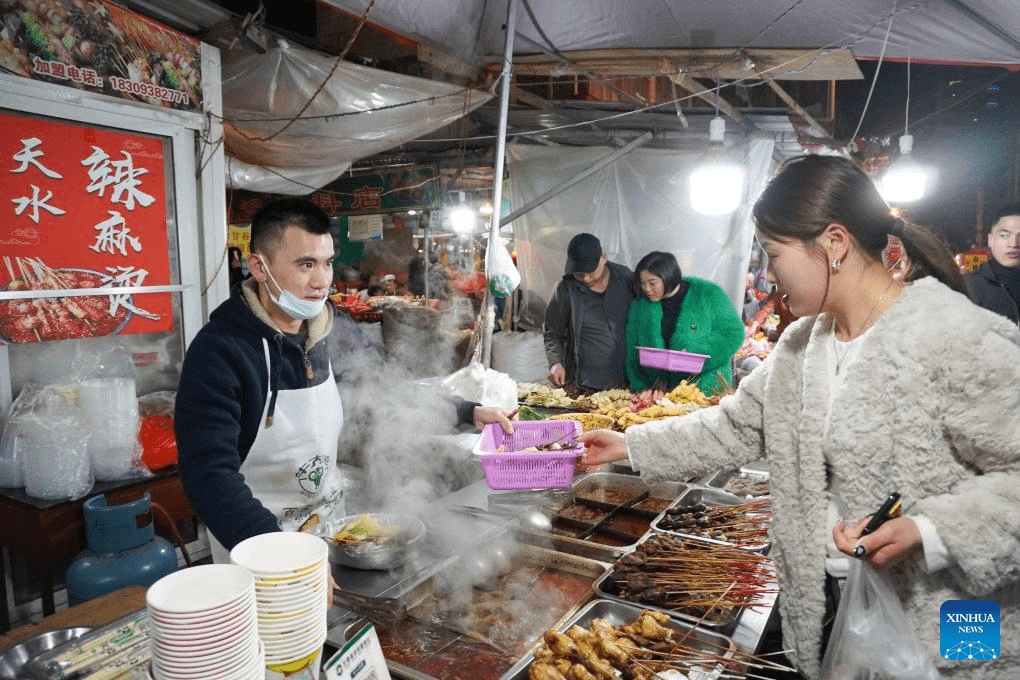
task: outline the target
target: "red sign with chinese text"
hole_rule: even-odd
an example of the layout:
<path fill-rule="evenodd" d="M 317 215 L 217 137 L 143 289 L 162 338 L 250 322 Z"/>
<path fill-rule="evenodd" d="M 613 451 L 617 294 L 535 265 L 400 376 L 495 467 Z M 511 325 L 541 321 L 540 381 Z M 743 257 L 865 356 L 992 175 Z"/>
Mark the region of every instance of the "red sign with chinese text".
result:
<path fill-rule="evenodd" d="M 0 288 L 6 292 L 93 288 L 119 288 L 171 284 L 168 247 L 163 142 L 157 138 L 0 113 L 0 158 L 4 167 L 0 195 L 3 217 L 0 221 Z M 171 293 L 118 294 L 0 300 L 0 342 L 34 342 L 116 334 L 173 330 Z"/>
<path fill-rule="evenodd" d="M 0 32 L 0 69 L 24 77 L 168 108 L 198 112 L 202 109 L 201 50 L 199 41 L 113 3 L 102 0 L 33 0 L 29 2 L 0 3 L 0 26 L 7 27 Z"/>

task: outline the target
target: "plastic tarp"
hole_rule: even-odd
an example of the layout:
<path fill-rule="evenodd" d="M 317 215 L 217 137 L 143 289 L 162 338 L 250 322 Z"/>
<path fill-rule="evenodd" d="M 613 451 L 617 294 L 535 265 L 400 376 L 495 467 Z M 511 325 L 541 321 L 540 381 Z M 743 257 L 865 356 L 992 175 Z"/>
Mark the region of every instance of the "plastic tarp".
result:
<path fill-rule="evenodd" d="M 337 59 L 281 41 L 265 53 L 225 59 L 223 66 L 223 108 L 226 152 L 230 158 L 228 165 L 228 187 L 303 195 L 330 182 L 348 169 L 353 162 L 419 138 L 460 118 L 491 98 L 491 94 L 442 82 L 428 80 L 342 62 L 316 96 L 316 91 L 326 80 Z M 294 123 L 286 125 L 315 94 L 314 100 Z"/>
<path fill-rule="evenodd" d="M 636 149 L 513 221 L 522 279 L 521 327 L 540 330 L 547 302 L 563 274 L 567 244 L 574 235 L 583 231 L 596 234 L 610 260 L 633 268 L 644 255 L 653 250 L 673 252 L 684 274 L 716 282 L 728 293 L 738 310 L 742 306 L 753 236 L 750 210 L 772 168 L 773 139 L 765 135 L 755 135 L 727 148 L 727 152 L 745 166 L 744 201 L 733 214 L 718 216 L 700 215 L 689 206 L 688 176 L 703 153 L 686 153 L 668 150 Z M 614 150 L 610 148 L 552 148 L 513 144 L 507 147 L 511 204 L 516 209 L 570 179 Z"/>
<path fill-rule="evenodd" d="M 986 23 L 1015 38 L 1020 38 L 1020 17 L 1015 0 L 810 0 L 795 3 L 790 0 L 627 0 L 528 0 L 539 26 L 558 51 L 634 48 L 655 49 L 728 47 L 830 49 L 850 49 L 856 58 L 875 59 L 882 54 L 888 15 L 896 12 L 884 57 L 892 59 L 957 63 L 1020 64 L 1020 52 L 1015 41 L 1003 40 Z M 441 49 L 466 61 L 477 61 L 481 55 L 501 54 L 504 37 L 502 26 L 506 17 L 506 0 L 394 0 L 376 3 L 368 18 L 372 22 Z M 517 30 L 528 39 L 549 47 L 524 10 L 518 11 Z M 364 12 L 364 0 L 326 0 L 358 17 Z M 519 54 L 536 53 L 535 47 L 518 39 L 515 52 Z"/>

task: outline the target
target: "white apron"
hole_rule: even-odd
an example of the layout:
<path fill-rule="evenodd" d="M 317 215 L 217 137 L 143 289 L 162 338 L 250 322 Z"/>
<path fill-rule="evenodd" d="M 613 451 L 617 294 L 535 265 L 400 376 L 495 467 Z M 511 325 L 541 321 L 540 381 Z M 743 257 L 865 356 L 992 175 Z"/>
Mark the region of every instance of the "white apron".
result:
<path fill-rule="evenodd" d="M 336 465 L 337 448 L 343 423 L 343 410 L 338 388 L 331 378 L 316 386 L 295 390 L 278 391 L 271 427 L 266 425 L 272 386 L 267 390 L 266 402 L 255 440 L 240 469 L 254 497 L 276 516 L 283 531 L 296 531 L 315 513 L 323 520 L 343 511 L 342 496 Z M 208 536 L 214 563 L 229 563 L 229 553 L 210 532 Z M 267 370 L 271 376 L 270 358 L 268 341 L 263 338 Z"/>

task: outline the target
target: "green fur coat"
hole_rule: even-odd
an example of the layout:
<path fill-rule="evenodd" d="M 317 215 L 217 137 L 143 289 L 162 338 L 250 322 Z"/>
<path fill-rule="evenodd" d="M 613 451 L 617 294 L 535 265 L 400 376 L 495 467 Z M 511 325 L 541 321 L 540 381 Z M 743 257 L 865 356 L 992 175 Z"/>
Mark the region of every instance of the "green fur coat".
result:
<path fill-rule="evenodd" d="M 627 375 L 631 388 L 636 392 L 653 386 L 658 380 L 669 390 L 685 379 L 698 382 L 701 389 L 709 395 L 724 391 L 732 384 L 731 358 L 744 341 L 744 326 L 731 300 L 719 286 L 706 280 L 688 277 L 683 280 L 689 285 L 673 335 L 668 346 L 664 346 L 661 324 L 663 314 L 661 302 L 652 302 L 643 296 L 636 299 L 630 307 L 626 331 L 627 349 Z M 700 374 L 695 376 L 640 366 L 637 346 L 677 350 L 709 355 Z"/>

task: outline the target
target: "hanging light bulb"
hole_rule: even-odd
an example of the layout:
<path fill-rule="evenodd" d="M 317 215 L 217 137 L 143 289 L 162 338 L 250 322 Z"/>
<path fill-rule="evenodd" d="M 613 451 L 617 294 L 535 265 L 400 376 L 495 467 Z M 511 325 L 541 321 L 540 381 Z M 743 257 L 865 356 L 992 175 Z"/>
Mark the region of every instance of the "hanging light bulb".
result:
<path fill-rule="evenodd" d="M 913 135 L 906 134 L 899 137 L 900 157 L 889 166 L 881 179 L 880 191 L 887 202 L 894 203 L 904 203 L 913 202 L 923 197 L 932 174 L 930 170 L 916 161 L 912 155 Z"/>
<path fill-rule="evenodd" d="M 465 203 L 465 195 L 462 190 L 459 194 L 459 204 L 448 212 L 449 222 L 453 230 L 459 234 L 465 234 L 473 231 L 475 223 L 475 213 L 473 209 Z"/>
<path fill-rule="evenodd" d="M 888 203 L 908 203 L 916 201 L 924 196 L 927 188 L 934 178 L 934 171 L 918 163 L 912 156 L 913 137 L 909 132 L 909 120 L 911 81 L 911 62 L 909 47 L 906 70 L 906 99 L 904 133 L 899 139 L 900 156 L 886 170 L 880 181 L 879 191 Z"/>
<path fill-rule="evenodd" d="M 689 187 L 691 206 L 697 212 L 709 215 L 721 215 L 734 211 L 740 203 L 742 197 L 744 171 L 742 166 L 727 155 L 723 146 L 725 131 L 725 121 L 717 115 L 710 123 L 710 150 L 699 159 L 698 166 L 690 176 Z"/>

